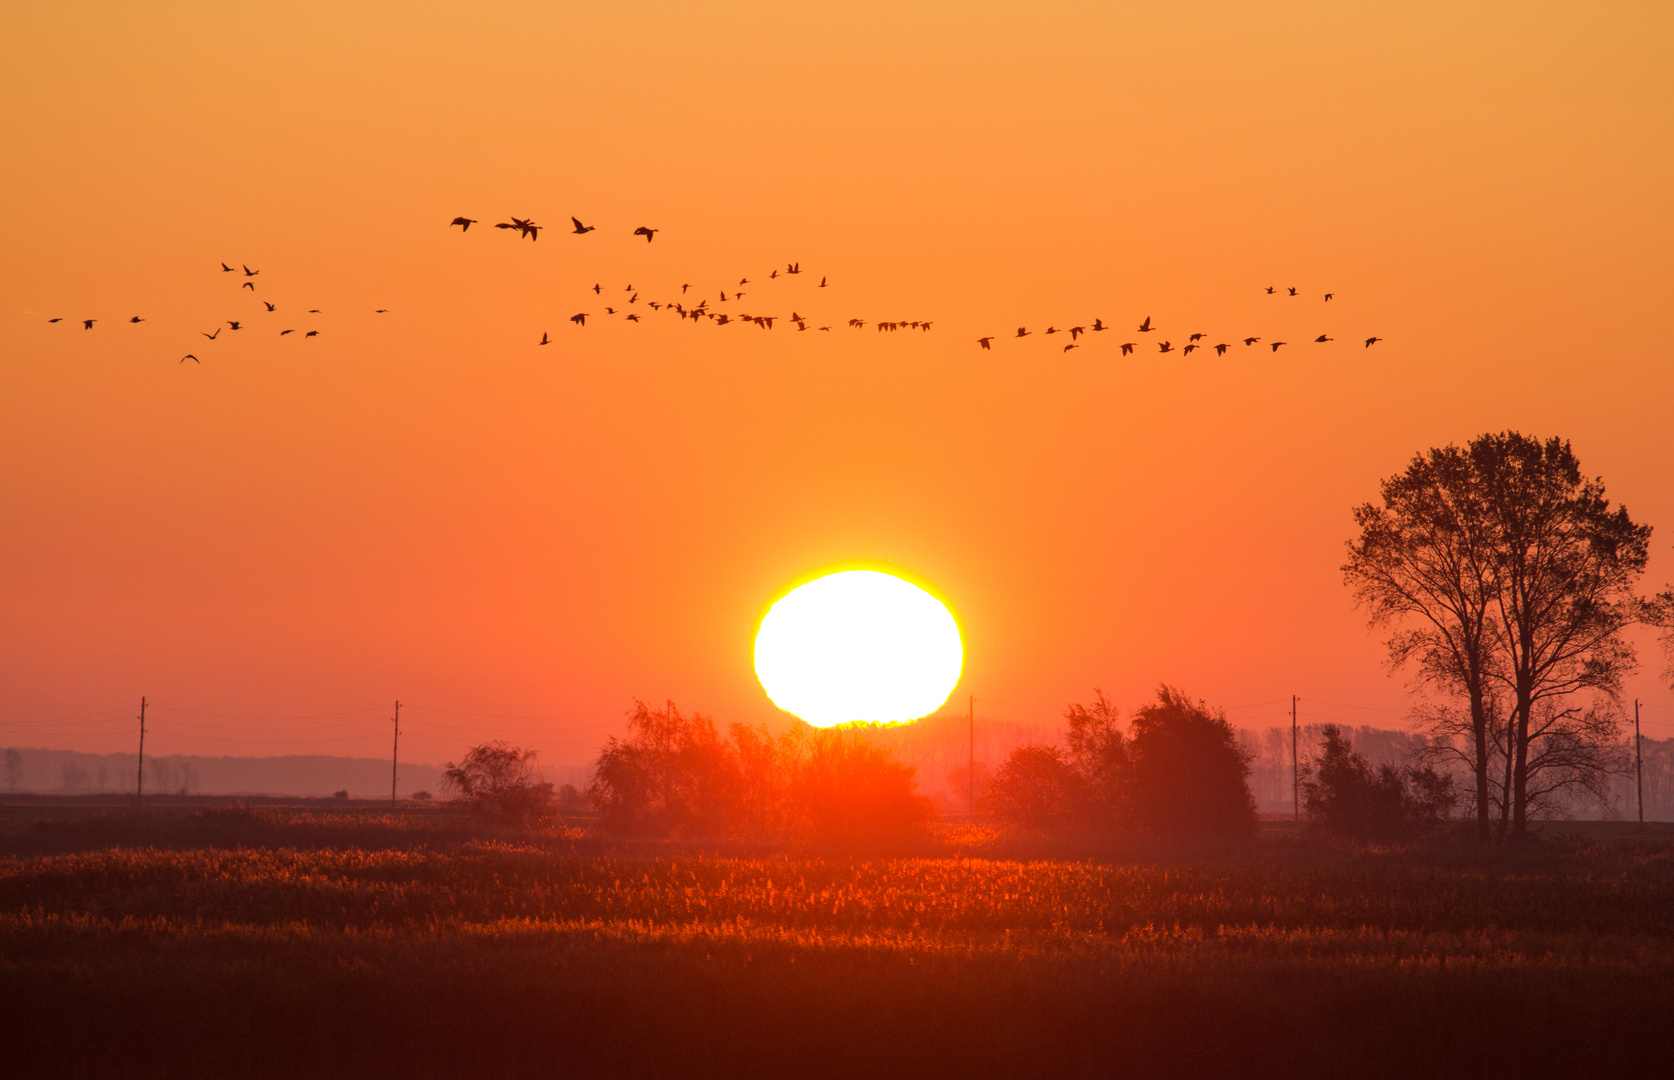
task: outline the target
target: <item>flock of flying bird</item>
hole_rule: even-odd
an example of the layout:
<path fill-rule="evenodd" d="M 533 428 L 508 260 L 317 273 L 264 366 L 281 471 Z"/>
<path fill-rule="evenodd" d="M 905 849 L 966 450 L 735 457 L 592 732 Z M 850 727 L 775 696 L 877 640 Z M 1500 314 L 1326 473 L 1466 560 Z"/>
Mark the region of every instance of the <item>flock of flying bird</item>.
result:
<path fill-rule="evenodd" d="M 749 324 L 770 331 L 778 321 L 788 321 L 801 330 L 832 331 L 832 325 L 812 325 L 817 321 L 792 310 L 787 320 L 775 315 L 748 314 L 741 307 L 722 311 L 722 306 L 743 302 L 752 280 L 746 275 L 734 286 L 720 287 L 715 308 L 707 296 L 700 298 L 690 293 L 691 283 L 681 283 L 678 300 L 646 300 L 640 307 L 641 295 L 630 282 L 622 289 L 629 297 L 602 306 L 602 312 L 580 311 L 570 316 L 568 322 L 583 328 L 589 318 L 612 317 L 639 324 L 642 312 L 674 315 L 697 324 L 706 321 L 713 325 Z M 1160 354 L 1176 353 L 1185 358 L 1202 347 L 1223 357 L 1233 345 L 1226 342 L 1210 344 L 1207 333 L 1192 332 L 1185 343 L 1177 347 L 1172 340 L 1155 340 Z M 1090 323 L 1059 327 L 1050 324 L 1040 333 L 1042 337 L 1066 333 L 1070 341 L 1061 348 L 1064 353 L 1081 347 L 1080 337 L 1114 329 L 1100 317 Z M 492 227 L 509 231 L 534 242 L 545 227 L 528 218 L 513 217 Z M 912 331 L 929 332 L 933 321 L 921 320 L 877 320 L 870 323 L 880 332 Z M 242 264 L 235 268 L 222 261 L 220 271 L 237 275 L 241 270 L 240 289 L 256 292 L 255 278 L 262 272 Z M 792 262 L 782 272 L 775 268 L 758 287 L 782 278 L 798 277 L 804 273 L 799 262 Z M 1249 336 L 1241 338 L 1244 347 L 1266 344 L 1274 354 L 1289 342 Z M 238 333 L 249 320 L 239 318 L 202 335 L 214 342 L 224 330 Z M 479 220 L 457 215 L 448 225 L 467 233 Z M 572 216 L 570 235 L 583 236 L 597 229 Z M 659 229 L 640 225 L 631 234 L 652 243 Z M 975 340 L 982 350 L 991 350 L 999 335 L 986 335 Z M 1289 286 L 1282 295 L 1276 287 L 1267 286 L 1265 294 L 1299 297 L 1299 289 Z M 1141 335 L 1158 330 L 1148 315 L 1136 328 Z M 1133 355 L 1140 342 L 1126 341 L 1119 344 L 1121 356 Z M 1036 333 L 1021 325 L 1007 340 L 1024 339 Z M 850 329 L 863 329 L 869 321 L 850 317 L 845 324 Z M 1337 340 L 1326 332 L 1312 339 L 1314 344 L 1326 344 Z M 277 304 L 258 297 L 267 315 L 277 312 Z M 179 362 L 202 362 L 195 353 L 186 353 Z M 1366 349 L 1384 339 L 1373 335 L 1363 340 Z M 92 330 L 98 318 L 81 319 L 84 330 Z M 595 282 L 591 290 L 602 302 L 603 286 Z M 538 345 L 549 345 L 554 340 L 544 331 Z M 307 329 L 303 339 L 319 337 L 319 329 Z M 137 314 L 126 321 L 133 325 L 147 321 Z M 816 288 L 828 288 L 828 278 L 822 275 Z M 279 330 L 280 338 L 295 333 L 294 329 Z M 1334 293 L 1323 293 L 1324 302 L 1333 301 Z M 54 317 L 48 323 L 63 323 L 63 317 Z M 321 315 L 320 309 L 308 309 L 310 315 Z M 376 309 L 375 314 L 386 314 L 388 309 Z"/>

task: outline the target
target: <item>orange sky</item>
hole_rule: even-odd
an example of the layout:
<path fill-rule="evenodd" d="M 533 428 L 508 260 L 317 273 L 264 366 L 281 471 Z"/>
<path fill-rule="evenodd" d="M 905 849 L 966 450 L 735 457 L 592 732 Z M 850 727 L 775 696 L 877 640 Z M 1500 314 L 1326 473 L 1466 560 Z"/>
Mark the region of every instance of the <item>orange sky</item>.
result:
<path fill-rule="evenodd" d="M 1674 578 L 1674 302 L 1674 10 L 1665 5 L 595 5 L 47 5 L 0 8 L 0 742 L 128 750 L 138 696 L 158 701 L 148 753 L 385 753 L 389 699 L 404 700 L 404 757 L 440 762 L 482 735 L 534 744 L 552 764 L 584 761 L 637 695 L 752 721 L 776 714 L 751 672 L 754 622 L 782 586 L 829 562 L 877 559 L 936 585 L 967 633 L 966 693 L 988 717 L 1039 721 L 1100 685 L 1127 706 L 1167 679 L 1262 726 L 1297 692 L 1306 716 L 1397 725 L 1404 696 L 1339 579 L 1350 509 L 1419 449 L 1506 427 L 1573 438 L 1584 465 L 1657 532 L 1650 585 Z M 744 275 L 757 280 L 744 311 L 811 314 L 832 333 L 566 317 L 613 301 L 588 289 L 714 295 Z M 1652 647 L 1637 680 L 1649 734 L 1674 735 L 1674 701 Z M 1150 340 L 1284 338 L 1286 349 L 1158 357 Z M 1119 327 L 1068 353 L 1038 331 L 1097 318 Z M 849 331 L 847 318 L 934 320 L 931 333 Z M 486 226 L 514 213 L 550 227 L 533 245 Z M 220 261 L 261 269 L 254 297 Z M 599 227 L 584 238 L 560 230 L 571 213 Z M 483 220 L 466 236 L 445 225 L 457 213 Z M 808 274 L 760 281 L 792 259 Z M 248 329 L 198 337 L 227 318 Z"/>

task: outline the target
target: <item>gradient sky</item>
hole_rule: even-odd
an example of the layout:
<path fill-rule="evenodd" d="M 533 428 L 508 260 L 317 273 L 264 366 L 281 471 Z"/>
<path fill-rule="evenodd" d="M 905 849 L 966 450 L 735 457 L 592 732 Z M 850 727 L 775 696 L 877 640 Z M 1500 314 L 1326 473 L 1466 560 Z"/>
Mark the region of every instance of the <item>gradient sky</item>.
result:
<path fill-rule="evenodd" d="M 784 587 L 822 565 L 861 558 L 897 566 L 938 589 L 961 621 L 969 652 L 955 702 L 1004 720 L 1047 720 L 1098 685 L 1129 707 L 1165 679 L 1264 726 L 1298 693 L 1305 718 L 1399 725 L 1405 693 L 1340 580 L 1351 510 L 1420 449 L 1508 427 L 1572 438 L 1584 465 L 1657 534 L 1649 586 L 1674 578 L 1674 63 L 1670 5 L 489 5 L 4 5 L 0 23 L 0 743 L 128 750 L 139 695 L 155 701 L 148 753 L 386 753 L 389 700 L 403 699 L 404 757 L 441 762 L 482 736 L 527 742 L 553 764 L 585 761 L 636 696 L 751 721 L 777 716 L 751 671 L 755 621 Z M 611 302 L 589 288 L 711 295 L 748 275 L 757 314 L 810 313 L 832 333 L 566 318 Z M 1648 734 L 1674 735 L 1674 699 L 1648 637 L 1638 693 Z M 1153 337 L 1286 339 L 1286 349 L 1158 357 Z M 1038 331 L 1098 318 L 1118 327 L 1068 354 Z M 929 334 L 847 330 L 847 318 L 934 320 Z M 533 245 L 487 226 L 515 213 L 550 227 Z M 270 316 L 218 263 L 255 267 Z M 599 228 L 584 238 L 561 231 L 571 213 Z M 456 213 L 483 220 L 467 236 L 446 225 Z M 801 279 L 759 280 L 797 259 Z M 248 329 L 198 337 L 227 318 Z"/>

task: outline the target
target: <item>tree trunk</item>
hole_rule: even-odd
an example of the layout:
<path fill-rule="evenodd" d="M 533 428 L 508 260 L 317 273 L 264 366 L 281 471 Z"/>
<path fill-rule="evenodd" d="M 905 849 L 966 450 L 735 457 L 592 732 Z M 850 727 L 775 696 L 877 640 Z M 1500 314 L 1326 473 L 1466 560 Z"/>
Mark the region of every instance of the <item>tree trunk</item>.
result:
<path fill-rule="evenodd" d="M 1489 792 L 1489 756 L 1486 711 L 1479 686 L 1470 693 L 1475 751 L 1474 765 L 1476 796 L 1478 842 L 1485 846 L 1490 843 Z"/>

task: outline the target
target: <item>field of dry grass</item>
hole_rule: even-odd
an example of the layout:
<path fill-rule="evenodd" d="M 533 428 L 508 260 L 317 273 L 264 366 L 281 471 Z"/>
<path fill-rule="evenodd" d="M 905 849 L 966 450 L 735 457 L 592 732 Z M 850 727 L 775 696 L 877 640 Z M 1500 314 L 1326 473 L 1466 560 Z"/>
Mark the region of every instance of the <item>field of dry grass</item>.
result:
<path fill-rule="evenodd" d="M 199 1075 L 947 1075 L 1411 1075 L 1422 1072 L 1575 1076 L 1627 1067 L 1662 1043 L 1674 998 L 1674 845 L 1667 836 L 1550 836 L 1532 852 L 1494 859 L 1445 845 L 1417 851 L 1343 851 L 1280 837 L 1239 851 L 1119 853 L 1102 859 L 1014 858 L 996 838 L 968 832 L 936 838 L 943 851 L 857 855 L 606 846 L 572 824 L 521 837 L 479 835 L 444 814 L 278 807 L 254 810 L 197 807 L 132 814 L 44 808 L 0 814 L 0 1030 L 7 1059 L 31 1072 Z"/>

